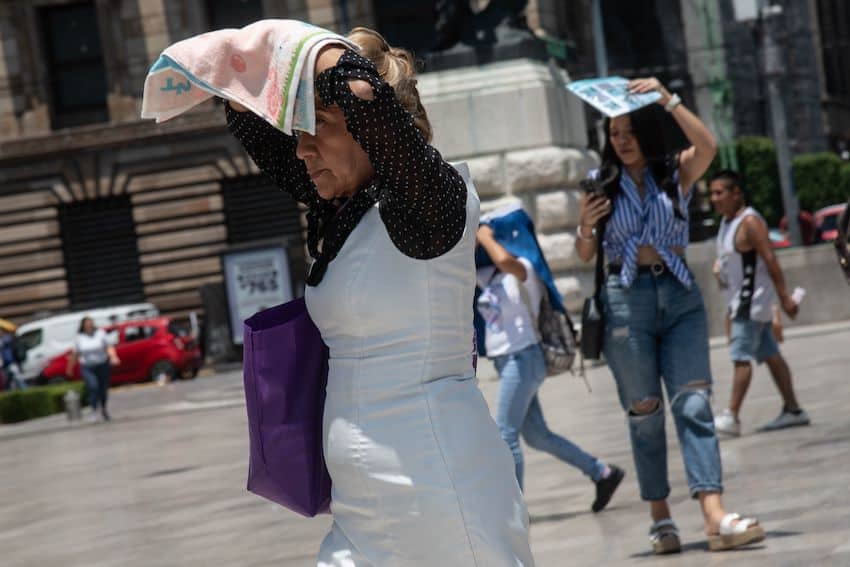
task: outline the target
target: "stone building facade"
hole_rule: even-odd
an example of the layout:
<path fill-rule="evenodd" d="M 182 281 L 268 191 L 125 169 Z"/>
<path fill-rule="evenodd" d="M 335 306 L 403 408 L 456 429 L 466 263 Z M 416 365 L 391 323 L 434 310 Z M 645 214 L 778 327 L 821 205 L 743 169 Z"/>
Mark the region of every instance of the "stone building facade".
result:
<path fill-rule="evenodd" d="M 140 95 L 148 67 L 168 44 L 213 28 L 239 26 L 259 18 L 297 18 L 340 31 L 362 24 L 387 32 L 395 25 L 380 10 L 384 0 L 0 0 L 0 315 L 20 322 L 36 315 L 122 301 L 150 300 L 168 314 L 180 317 L 203 308 L 200 288 L 222 282 L 220 254 L 229 248 L 269 239 L 284 239 L 303 268 L 302 221 L 295 203 L 269 186 L 224 126 L 222 109 L 211 102 L 162 125 L 139 120 Z M 419 87 L 435 128 L 435 144 L 448 159 L 469 161 L 486 209 L 517 198 L 534 214 L 545 251 L 571 308 L 590 290 L 590 272 L 573 255 L 573 234 L 577 222 L 578 180 L 595 164 L 593 119 L 562 87 L 567 80 L 595 74 L 589 1 L 529 0 L 524 17 L 536 34 L 567 46 L 567 61 L 516 60 L 422 74 Z M 739 80 L 747 47 L 729 25 L 729 0 L 653 0 L 625 3 L 602 0 L 611 72 L 628 75 L 655 74 L 666 80 L 717 131 L 727 136 L 758 131 L 763 126 L 746 122 L 758 114 L 747 97 L 754 87 Z M 820 79 L 791 89 L 797 95 L 823 104 L 788 103 L 789 113 L 804 107 L 813 109 L 796 130 L 817 139 L 817 123 L 847 132 L 848 74 L 836 72 L 846 67 L 847 26 L 823 15 L 848 11 L 840 1 L 806 0 L 808 19 L 794 19 L 814 34 L 802 49 L 815 50 L 815 59 L 800 58 L 796 65 L 817 73 Z M 735 128 L 723 128 L 731 120 L 716 86 L 728 76 L 734 86 Z M 295 268 L 296 289 L 304 271 Z"/>
<path fill-rule="evenodd" d="M 340 31 L 358 25 L 376 26 L 375 2 L 369 0 L 0 0 L 0 315 L 19 322 L 44 314 L 147 299 L 177 318 L 203 308 L 200 289 L 222 281 L 220 254 L 230 248 L 268 239 L 285 239 L 294 257 L 303 258 L 303 225 L 297 206 L 281 192 L 270 187 L 225 128 L 222 109 L 212 102 L 162 125 L 139 119 L 140 96 L 147 70 L 162 50 L 172 42 L 219 27 L 239 26 L 259 18 L 273 17 L 304 19 Z M 562 279 L 573 264 L 569 231 L 575 224 L 574 187 L 592 161 L 587 151 L 583 117 L 576 101 L 569 101 L 563 87 L 565 72 L 540 60 L 474 70 L 477 88 L 470 90 L 463 74 L 422 76 L 422 93 L 436 125 L 437 144 L 450 160 L 469 160 L 480 177 L 479 186 L 488 202 L 516 194 L 535 210 L 555 268 L 560 268 L 562 284 L 568 284 L 578 293 L 578 284 Z M 528 11 L 540 26 L 559 14 L 556 2 L 531 2 Z M 464 133 L 452 128 L 466 111 L 454 104 L 475 102 L 475 118 Z M 503 124 L 497 138 L 491 137 L 500 118 L 511 114 L 525 121 L 525 133 L 517 135 L 517 121 Z M 293 269 L 296 291 L 305 270 Z M 523 117 L 529 101 L 536 105 Z"/>

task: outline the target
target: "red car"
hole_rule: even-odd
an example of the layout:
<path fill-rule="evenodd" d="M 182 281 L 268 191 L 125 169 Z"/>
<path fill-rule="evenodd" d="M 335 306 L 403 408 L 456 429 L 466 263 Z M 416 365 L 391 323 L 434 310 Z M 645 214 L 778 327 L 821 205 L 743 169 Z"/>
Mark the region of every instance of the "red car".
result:
<path fill-rule="evenodd" d="M 166 317 L 147 320 L 123 322 L 103 329 L 115 342 L 116 352 L 121 364 L 113 368 L 110 384 L 112 385 L 149 380 L 155 380 L 166 374 L 171 379 L 179 377 L 195 377 L 202 363 L 200 348 L 195 340 Z M 81 380 L 79 364 L 75 365 L 71 376 L 65 376 L 70 350 L 51 360 L 42 373 L 48 382 L 66 379 Z"/>
<path fill-rule="evenodd" d="M 838 220 L 847 205 L 846 203 L 842 203 L 825 207 L 816 211 L 815 218 L 816 230 L 820 241 L 825 242 L 830 242 L 835 240 L 838 236 Z"/>

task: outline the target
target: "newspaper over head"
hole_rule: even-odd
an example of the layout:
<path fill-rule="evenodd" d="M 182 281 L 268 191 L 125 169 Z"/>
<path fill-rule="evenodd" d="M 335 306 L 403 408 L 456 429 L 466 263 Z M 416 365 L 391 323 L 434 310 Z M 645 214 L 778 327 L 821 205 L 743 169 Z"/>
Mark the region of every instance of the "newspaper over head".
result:
<path fill-rule="evenodd" d="M 342 36 L 301 21 L 273 19 L 259 21 L 239 29 L 224 29 L 203 34 L 178 42 L 165 49 L 151 68 L 145 80 L 141 117 L 164 122 L 215 96 L 238 102 L 288 135 L 297 129 L 315 135 L 315 105 L 314 78 L 315 60 L 322 46 L 338 44 L 357 50 L 357 46 Z"/>
<path fill-rule="evenodd" d="M 588 79 L 571 82 L 566 85 L 567 89 L 598 110 L 606 116 L 613 118 L 633 111 L 649 105 L 660 99 L 661 94 L 657 92 L 638 94 L 630 93 L 628 87 L 629 81 L 622 77 L 615 76 L 611 77 Z"/>

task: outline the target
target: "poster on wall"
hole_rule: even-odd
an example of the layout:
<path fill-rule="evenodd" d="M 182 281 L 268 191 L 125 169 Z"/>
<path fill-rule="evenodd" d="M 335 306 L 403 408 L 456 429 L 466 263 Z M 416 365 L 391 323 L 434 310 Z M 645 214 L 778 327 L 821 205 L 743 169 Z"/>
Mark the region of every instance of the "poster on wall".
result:
<path fill-rule="evenodd" d="M 234 344 L 243 345 L 243 322 L 257 312 L 293 300 L 293 294 L 286 251 L 281 245 L 272 245 L 265 247 L 231 251 L 225 252 L 222 256 L 230 318 L 232 340 Z"/>

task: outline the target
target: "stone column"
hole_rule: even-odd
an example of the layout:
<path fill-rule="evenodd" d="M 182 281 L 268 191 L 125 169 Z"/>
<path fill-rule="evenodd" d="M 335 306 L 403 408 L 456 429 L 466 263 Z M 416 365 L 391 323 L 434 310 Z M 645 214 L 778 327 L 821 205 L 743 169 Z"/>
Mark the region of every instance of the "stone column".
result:
<path fill-rule="evenodd" d="M 165 0 L 138 0 L 139 20 L 144 36 L 144 42 L 149 62 L 155 61 L 164 49 L 171 44 L 166 16 Z"/>
<path fill-rule="evenodd" d="M 15 102 L 12 90 L 14 79 L 19 73 L 18 43 L 14 31 L 14 26 L 11 18 L 12 6 L 2 5 L 0 9 L 0 138 L 13 138 L 19 136 L 19 125 L 15 115 Z"/>
<path fill-rule="evenodd" d="M 581 263 L 574 251 L 574 233 L 578 220 L 578 183 L 598 161 L 597 156 L 587 150 L 586 126 L 581 102 L 563 88 L 569 79 L 565 71 L 543 62 L 526 59 L 517 59 L 502 62 L 423 74 L 419 82 L 419 88 L 435 133 L 434 144 L 448 160 L 467 162 L 482 200 L 482 210 L 487 211 L 518 199 L 535 220 L 541 244 L 569 308 L 576 311 L 592 285 L 592 266 Z"/>

